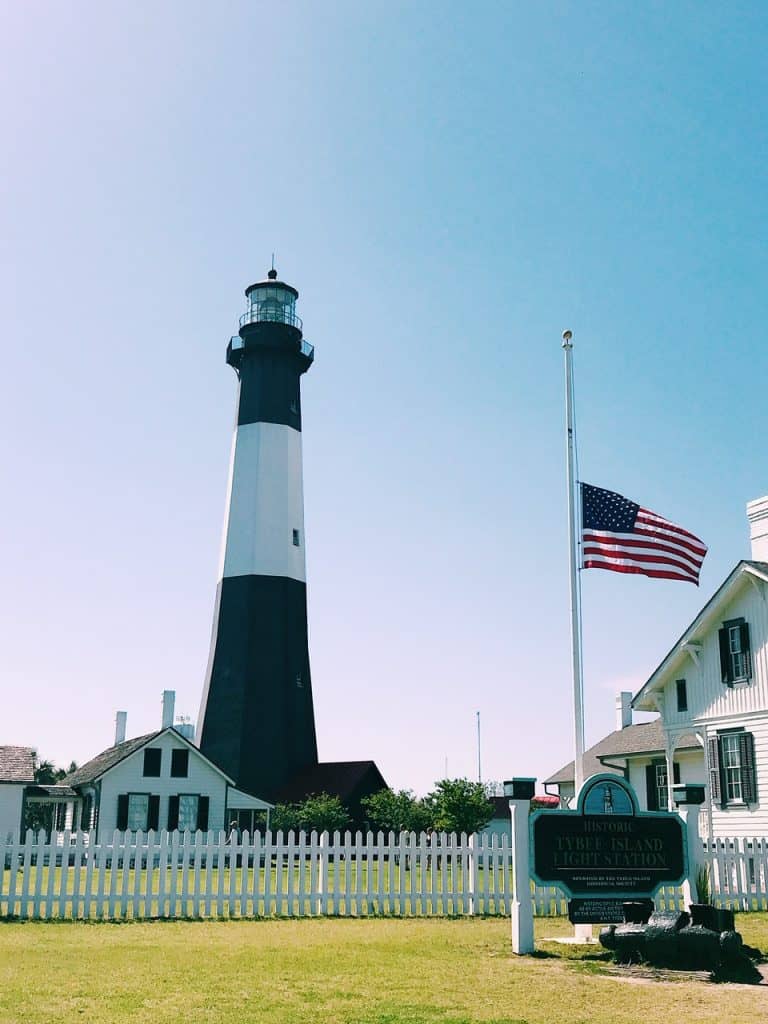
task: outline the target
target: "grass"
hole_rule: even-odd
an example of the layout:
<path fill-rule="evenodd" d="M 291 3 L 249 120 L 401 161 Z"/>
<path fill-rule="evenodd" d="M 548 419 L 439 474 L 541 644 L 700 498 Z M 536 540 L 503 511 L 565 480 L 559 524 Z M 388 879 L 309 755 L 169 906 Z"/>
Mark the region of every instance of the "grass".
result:
<path fill-rule="evenodd" d="M 745 1024 L 765 1020 L 768 1001 L 762 991 L 749 986 L 715 985 L 685 980 L 637 984 L 600 974 L 605 954 L 597 947 L 564 947 L 544 940 L 571 929 L 561 918 L 536 921 L 539 954 L 521 959 L 511 956 L 508 919 L 312 919 L 294 921 L 157 922 L 120 924 L 52 923 L 0 923 L 0 1023 L 5 1024 L 49 1024 L 53 1020 L 86 1020 L 93 1024 L 151 1021 L 155 1024 L 177 1024 L 180 1019 L 202 1024 L 317 1024 L 593 1024 L 666 1024 L 677 1019 L 711 1022 L 733 1019 Z M 741 915 L 737 924 L 748 944 L 768 950 L 768 913 Z"/>

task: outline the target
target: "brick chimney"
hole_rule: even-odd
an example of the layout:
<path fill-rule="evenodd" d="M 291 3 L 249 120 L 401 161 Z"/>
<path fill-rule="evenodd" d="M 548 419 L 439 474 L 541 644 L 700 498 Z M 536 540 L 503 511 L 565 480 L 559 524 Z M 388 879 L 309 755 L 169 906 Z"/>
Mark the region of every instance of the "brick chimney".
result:
<path fill-rule="evenodd" d="M 751 555 L 752 560 L 768 562 L 768 495 L 746 503 L 747 515 L 750 527 Z"/>
<path fill-rule="evenodd" d="M 632 725 L 632 707 L 631 709 L 632 693 L 629 691 L 622 691 L 616 694 L 615 711 L 616 709 L 616 730 L 618 731 Z"/>
<path fill-rule="evenodd" d="M 126 737 L 127 719 L 127 711 L 119 711 L 116 713 L 115 726 L 115 736 L 114 745 L 116 746 L 125 741 Z"/>

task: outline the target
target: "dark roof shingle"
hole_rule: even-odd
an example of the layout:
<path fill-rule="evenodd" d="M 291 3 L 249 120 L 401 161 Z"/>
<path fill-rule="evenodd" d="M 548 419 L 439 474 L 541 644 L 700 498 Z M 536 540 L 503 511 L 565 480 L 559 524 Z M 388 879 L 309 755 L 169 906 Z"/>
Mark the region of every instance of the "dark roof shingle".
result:
<path fill-rule="evenodd" d="M 623 757 L 648 753 L 657 753 L 665 750 L 665 739 L 663 727 L 660 718 L 650 722 L 631 725 L 611 733 L 585 752 L 584 759 L 584 777 L 611 769 L 601 762 L 600 758 Z M 545 784 L 556 784 L 574 781 L 574 762 L 570 761 L 557 772 L 545 780 Z M 686 734 L 677 741 L 676 748 L 696 748 L 700 746 L 694 734 Z"/>
<path fill-rule="evenodd" d="M 0 782 L 25 783 L 35 782 L 35 763 L 36 753 L 34 748 L 18 746 L 0 746 Z"/>
<path fill-rule="evenodd" d="M 118 744 L 104 751 L 68 775 L 62 780 L 62 784 L 74 787 L 94 781 L 125 758 L 155 738 L 163 730 L 159 730 Z"/>

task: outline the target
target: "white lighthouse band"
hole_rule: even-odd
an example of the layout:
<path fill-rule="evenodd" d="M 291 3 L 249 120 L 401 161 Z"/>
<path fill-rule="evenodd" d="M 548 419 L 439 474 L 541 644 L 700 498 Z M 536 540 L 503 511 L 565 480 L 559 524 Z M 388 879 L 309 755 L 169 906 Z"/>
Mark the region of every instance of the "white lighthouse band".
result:
<path fill-rule="evenodd" d="M 256 422 L 237 426 L 233 440 L 223 540 L 218 578 L 251 575 L 287 577 L 302 582 L 306 580 L 305 563 L 301 432 L 293 427 L 277 423 Z"/>

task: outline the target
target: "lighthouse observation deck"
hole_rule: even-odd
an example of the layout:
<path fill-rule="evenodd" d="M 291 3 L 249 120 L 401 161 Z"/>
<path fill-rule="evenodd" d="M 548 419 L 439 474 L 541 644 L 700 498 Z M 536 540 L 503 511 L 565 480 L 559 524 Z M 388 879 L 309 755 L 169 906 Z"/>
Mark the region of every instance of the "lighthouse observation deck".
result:
<path fill-rule="evenodd" d="M 303 357 L 303 373 L 314 360 L 314 348 L 303 339 L 303 324 L 295 309 L 299 293 L 294 287 L 277 279 L 277 272 L 272 268 L 265 279 L 252 284 L 244 291 L 249 304 L 246 311 L 239 319 L 240 334 L 232 337 L 227 348 L 227 361 L 239 373 L 242 359 L 246 350 L 283 349 L 293 350 Z"/>
<path fill-rule="evenodd" d="M 302 338 L 298 345 L 298 351 L 308 359 L 307 367 L 314 361 L 314 346 Z M 233 353 L 241 352 L 245 346 L 241 335 L 232 335 L 227 348 L 228 357 Z M 245 321 L 245 323 L 252 323 L 258 321 Z M 232 362 L 229 358 L 227 362 Z"/>

